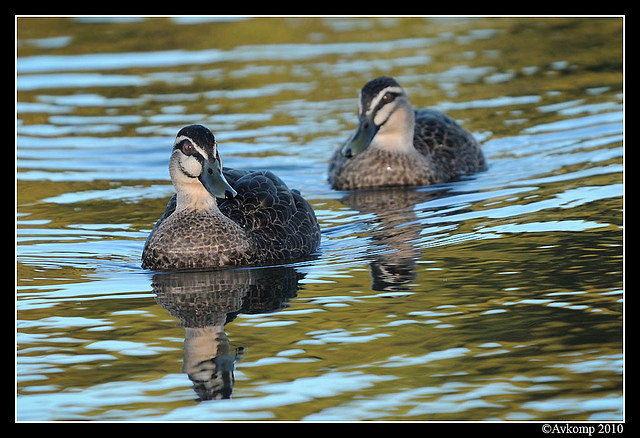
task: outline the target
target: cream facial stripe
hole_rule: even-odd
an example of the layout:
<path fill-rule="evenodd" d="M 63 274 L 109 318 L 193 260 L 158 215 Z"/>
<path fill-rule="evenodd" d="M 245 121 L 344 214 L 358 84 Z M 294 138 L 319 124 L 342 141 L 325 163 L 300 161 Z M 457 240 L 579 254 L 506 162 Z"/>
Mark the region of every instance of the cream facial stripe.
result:
<path fill-rule="evenodd" d="M 386 123 L 392 115 L 399 107 L 397 104 L 389 105 L 389 103 L 393 102 L 397 97 L 402 95 L 402 89 L 395 87 L 388 87 L 378 95 L 376 106 L 372 111 L 373 115 L 373 121 L 376 126 L 380 127 Z M 385 94 L 391 94 L 391 100 L 385 102 L 381 100 Z"/>
<path fill-rule="evenodd" d="M 189 140 L 193 145 L 193 141 L 188 137 L 183 135 L 178 137 L 177 137 L 174 143 L 174 147 L 175 147 L 179 144 L 184 140 Z"/>
<path fill-rule="evenodd" d="M 190 141 L 198 153 L 201 157 L 201 158 L 208 157 L 208 154 L 196 143 L 189 137 L 183 135 L 178 137 L 177 137 L 174 143 L 174 147 L 177 147 L 183 140 L 187 140 Z M 216 155 L 217 148 L 217 144 L 214 143 L 214 155 Z"/>
<path fill-rule="evenodd" d="M 367 110 L 366 115 L 370 115 L 374 110 L 379 109 L 378 105 L 385 94 L 389 92 L 397 94 L 404 94 L 401 87 L 390 86 L 392 87 L 387 87 L 379 92 L 377 96 L 372 100 Z M 362 110 L 360 107 L 360 111 Z"/>

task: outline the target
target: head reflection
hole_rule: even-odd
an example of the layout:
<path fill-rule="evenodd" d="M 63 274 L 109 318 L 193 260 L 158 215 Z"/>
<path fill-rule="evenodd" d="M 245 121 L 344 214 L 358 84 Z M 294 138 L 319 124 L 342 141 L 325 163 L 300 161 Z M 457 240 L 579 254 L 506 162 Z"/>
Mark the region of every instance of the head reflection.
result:
<path fill-rule="evenodd" d="M 263 313 L 283 308 L 287 300 L 296 296 L 300 280 L 303 276 L 290 267 L 272 267 L 266 268 L 157 273 L 153 275 L 152 286 L 158 303 L 172 315 L 180 320 L 180 325 L 185 328 L 184 359 L 182 369 L 189 377 L 200 400 L 230 399 L 233 390 L 235 361 L 240 360 L 245 351 L 243 347 L 232 348 L 224 329 L 225 325 L 234 320 L 239 313 Z"/>
<path fill-rule="evenodd" d="M 419 243 L 423 226 L 416 214 L 417 205 L 445 195 L 446 189 L 422 191 L 414 188 L 392 187 L 388 188 L 365 190 L 350 192 L 341 199 L 342 203 L 359 212 L 374 217 L 371 232 L 373 255 L 370 264 L 373 291 L 412 291 L 411 283 L 416 279 L 416 263 L 421 259 L 422 251 Z"/>

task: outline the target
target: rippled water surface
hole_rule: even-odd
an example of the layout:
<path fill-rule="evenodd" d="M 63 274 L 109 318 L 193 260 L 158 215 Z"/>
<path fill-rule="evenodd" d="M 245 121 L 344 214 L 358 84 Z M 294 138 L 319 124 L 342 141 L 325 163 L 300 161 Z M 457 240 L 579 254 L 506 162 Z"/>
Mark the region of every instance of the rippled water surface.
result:
<path fill-rule="evenodd" d="M 74 18 L 17 18 L 16 184 L 17 190 L 17 420 L 623 420 L 623 157 L 622 18 L 256 18 L 230 19 L 146 18 L 141 19 Z M 311 201 L 321 224 L 323 242 L 315 259 L 288 265 L 194 273 L 156 273 L 140 269 L 140 256 L 145 238 L 173 193 L 167 167 L 174 137 L 182 125 L 203 123 L 215 131 L 226 166 L 272 170 Z M 409 189 L 354 192 L 332 191 L 325 178 L 329 156 L 355 130 L 358 90 L 369 78 L 392 75 L 404 86 L 415 107 L 436 107 L 458 120 L 481 140 L 489 170 L 456 182 Z"/>

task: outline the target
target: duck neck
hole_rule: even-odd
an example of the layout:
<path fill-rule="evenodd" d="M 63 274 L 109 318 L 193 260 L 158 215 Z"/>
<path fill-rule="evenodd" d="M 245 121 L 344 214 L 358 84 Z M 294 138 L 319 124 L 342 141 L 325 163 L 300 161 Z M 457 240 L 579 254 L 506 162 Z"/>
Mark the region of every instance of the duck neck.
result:
<path fill-rule="evenodd" d="M 221 214 L 217 204 L 216 200 L 200 183 L 194 184 L 187 190 L 177 190 L 176 211 L 188 210 L 199 211 L 204 211 L 216 214 Z"/>
<path fill-rule="evenodd" d="M 414 141 L 415 113 L 409 105 L 398 108 L 381 128 L 372 140 L 371 146 L 377 148 L 390 152 L 397 153 L 411 153 L 415 152 Z"/>

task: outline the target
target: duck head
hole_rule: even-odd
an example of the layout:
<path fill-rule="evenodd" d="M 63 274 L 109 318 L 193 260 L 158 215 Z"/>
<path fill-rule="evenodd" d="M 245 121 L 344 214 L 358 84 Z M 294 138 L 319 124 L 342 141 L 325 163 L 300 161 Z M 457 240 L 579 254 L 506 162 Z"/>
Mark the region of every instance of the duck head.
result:
<path fill-rule="evenodd" d="M 209 129 L 201 125 L 191 125 L 183 128 L 177 133 L 169 165 L 169 169 L 172 181 L 178 195 L 178 209 L 182 201 L 195 207 L 215 203 L 215 198 L 230 199 L 236 196 L 236 192 L 225 179 L 222 169 L 222 161 L 218 152 L 215 137 Z"/>
<path fill-rule="evenodd" d="M 353 135 L 342 148 L 342 153 L 348 158 L 353 157 L 364 151 L 370 146 L 377 147 L 392 151 L 410 150 L 413 146 L 415 115 L 413 108 L 403 89 L 392 77 L 379 77 L 368 82 L 360 92 L 359 109 L 358 113 L 359 119 L 358 127 Z"/>

